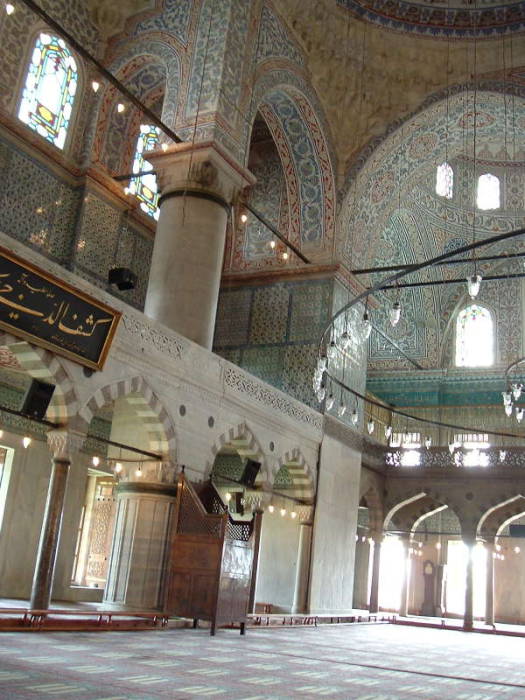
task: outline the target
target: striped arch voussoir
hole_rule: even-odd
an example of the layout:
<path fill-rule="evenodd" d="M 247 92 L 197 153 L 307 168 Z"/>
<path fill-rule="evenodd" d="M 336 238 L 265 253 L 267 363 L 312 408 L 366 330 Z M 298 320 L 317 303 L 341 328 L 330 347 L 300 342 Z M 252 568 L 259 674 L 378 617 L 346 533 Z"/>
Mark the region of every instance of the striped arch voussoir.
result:
<path fill-rule="evenodd" d="M 78 403 L 74 387 L 58 357 L 50 351 L 21 340 L 5 332 L 0 332 L 0 346 L 6 346 L 16 358 L 21 369 L 33 378 L 54 384 L 56 388 L 50 405 L 45 417 L 50 421 L 62 424 L 68 423 L 77 411 Z"/>
<path fill-rule="evenodd" d="M 308 500 L 313 499 L 315 491 L 315 476 L 310 466 L 306 461 L 299 448 L 294 448 L 283 455 L 279 461 L 273 477 L 274 482 L 278 472 L 282 467 L 286 467 L 292 478 L 294 493 L 296 497 Z"/>
<path fill-rule="evenodd" d="M 92 419 L 100 408 L 113 402 L 118 399 L 127 397 L 131 394 L 137 394 L 142 398 L 144 406 L 150 409 L 151 417 L 147 416 L 143 418 L 149 434 L 149 441 L 148 450 L 161 454 L 167 459 L 175 461 L 176 451 L 176 441 L 175 430 L 171 419 L 163 404 L 143 377 L 138 376 L 103 387 L 97 391 L 79 412 L 78 430 L 83 433 L 87 433 Z"/>
<path fill-rule="evenodd" d="M 211 475 L 216 457 L 226 447 L 236 447 L 241 457 L 252 459 L 261 463 L 261 469 L 260 474 L 263 480 L 267 480 L 268 476 L 266 460 L 265 456 L 259 443 L 252 431 L 245 422 L 231 428 L 219 436 L 211 448 L 211 454 L 206 463 L 206 478 Z"/>

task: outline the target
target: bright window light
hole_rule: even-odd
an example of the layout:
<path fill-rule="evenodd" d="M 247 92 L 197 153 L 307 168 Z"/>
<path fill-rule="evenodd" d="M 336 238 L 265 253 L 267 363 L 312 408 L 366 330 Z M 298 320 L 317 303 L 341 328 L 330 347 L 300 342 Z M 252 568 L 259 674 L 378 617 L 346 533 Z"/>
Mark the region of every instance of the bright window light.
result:
<path fill-rule="evenodd" d="M 494 364 L 494 331 L 492 317 L 488 309 L 476 304 L 471 304 L 458 313 L 456 325 L 456 366 L 469 367 L 486 367 Z"/>
<path fill-rule="evenodd" d="M 383 609 L 399 611 L 401 600 L 401 594 L 406 563 L 406 554 L 401 540 L 396 537 L 386 537 L 381 547 L 379 586 L 379 604 Z"/>
<path fill-rule="evenodd" d="M 437 195 L 450 199 L 453 197 L 453 172 L 452 167 L 447 163 L 445 162 L 437 166 L 436 173 L 436 181 L 435 190 Z"/>
<path fill-rule="evenodd" d="M 468 549 L 462 541 L 448 540 L 448 556 L 446 586 L 446 612 L 463 616 L 465 609 L 466 567 L 468 556 Z M 475 617 L 483 617 L 485 613 L 486 587 L 486 549 L 479 544 L 473 547 L 473 613 Z"/>
<path fill-rule="evenodd" d="M 477 189 L 477 207 L 482 210 L 491 210 L 500 208 L 500 183 L 499 178 L 494 175 L 487 173 L 479 177 Z"/>

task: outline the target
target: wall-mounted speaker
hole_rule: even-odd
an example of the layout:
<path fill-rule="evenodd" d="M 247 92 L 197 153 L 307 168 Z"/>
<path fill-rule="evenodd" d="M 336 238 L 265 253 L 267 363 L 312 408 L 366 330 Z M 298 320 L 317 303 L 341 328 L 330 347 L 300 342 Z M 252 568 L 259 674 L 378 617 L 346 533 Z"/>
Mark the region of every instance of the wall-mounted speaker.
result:
<path fill-rule="evenodd" d="M 39 380 L 33 379 L 25 394 L 21 409 L 21 413 L 27 416 L 38 419 L 43 419 L 53 395 L 56 386 Z"/>
<path fill-rule="evenodd" d="M 240 479 L 240 483 L 248 487 L 253 487 L 255 483 L 256 478 L 260 469 L 261 465 L 260 463 L 254 460 L 248 459 L 244 467 L 242 475 Z"/>
<path fill-rule="evenodd" d="M 108 279 L 109 284 L 117 286 L 119 290 L 130 290 L 135 288 L 137 281 L 137 275 L 128 268 L 124 267 L 117 267 L 109 270 Z"/>

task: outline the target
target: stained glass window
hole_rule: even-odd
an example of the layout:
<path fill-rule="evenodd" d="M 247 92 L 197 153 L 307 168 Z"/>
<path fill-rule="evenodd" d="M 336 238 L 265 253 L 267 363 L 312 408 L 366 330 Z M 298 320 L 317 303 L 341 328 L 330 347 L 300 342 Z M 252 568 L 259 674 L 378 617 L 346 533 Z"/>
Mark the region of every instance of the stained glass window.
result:
<path fill-rule="evenodd" d="M 63 150 L 71 117 L 73 104 L 77 88 L 78 78 L 77 65 L 65 42 L 60 38 L 41 32 L 35 43 L 25 83 L 18 115 L 20 120 L 57 147 Z"/>
<path fill-rule="evenodd" d="M 477 193 L 477 206 L 479 209 L 486 210 L 496 209 L 500 208 L 500 183 L 499 178 L 492 174 L 487 173 L 480 176 L 478 180 Z"/>
<path fill-rule="evenodd" d="M 450 199 L 453 197 L 453 168 L 446 162 L 445 162 L 437 166 L 436 175 L 436 181 L 435 190 L 437 195 Z"/>
<path fill-rule="evenodd" d="M 493 322 L 490 312 L 485 308 L 476 304 L 471 304 L 458 313 L 456 325 L 456 366 L 471 367 L 482 367 L 491 366 L 494 362 L 494 335 Z"/>
<path fill-rule="evenodd" d="M 159 215 L 158 204 L 158 191 L 156 177 L 153 172 L 131 180 L 129 187 L 129 191 L 139 199 L 141 209 L 157 220 Z M 152 165 L 145 159 L 145 153 L 156 148 L 158 144 L 160 130 L 156 126 L 148 125 L 141 125 L 131 172 L 136 173 L 152 170 Z"/>

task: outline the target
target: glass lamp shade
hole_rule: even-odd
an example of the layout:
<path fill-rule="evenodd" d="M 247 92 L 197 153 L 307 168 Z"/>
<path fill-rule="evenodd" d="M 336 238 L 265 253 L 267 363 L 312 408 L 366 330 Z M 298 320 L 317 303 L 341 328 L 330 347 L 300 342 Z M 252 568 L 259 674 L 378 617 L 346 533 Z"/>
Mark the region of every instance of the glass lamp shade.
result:
<path fill-rule="evenodd" d="M 326 395 L 326 390 L 324 386 L 322 384 L 321 386 L 317 392 L 317 397 L 319 402 L 322 402 L 324 399 Z"/>
<path fill-rule="evenodd" d="M 431 447 L 432 443 L 432 438 L 429 436 L 428 435 L 425 439 L 424 443 L 426 448 L 428 449 Z"/>
<path fill-rule="evenodd" d="M 398 323 L 400 319 L 401 313 L 401 307 L 399 301 L 396 301 L 390 310 L 389 317 L 392 327 L 395 327 Z"/>
<path fill-rule="evenodd" d="M 510 391 L 504 391 L 502 393 L 504 407 L 505 406 L 511 405 L 512 401 L 512 395 Z"/>
<path fill-rule="evenodd" d="M 515 401 L 518 401 L 522 393 L 523 385 L 519 383 L 517 384 L 513 384 L 511 388 L 512 390 L 512 394 Z"/>
<path fill-rule="evenodd" d="M 479 274 L 474 274 L 467 278 L 467 282 L 468 292 L 471 298 L 475 299 L 479 293 L 482 276 Z"/>
<path fill-rule="evenodd" d="M 351 342 L 351 340 L 350 336 L 346 330 L 344 330 L 339 339 L 339 344 L 340 348 L 344 351 L 347 350 Z"/>
<path fill-rule="evenodd" d="M 328 359 L 333 360 L 336 356 L 337 350 L 337 346 L 335 340 L 332 339 L 329 344 L 327 350 L 327 355 Z"/>
<path fill-rule="evenodd" d="M 523 419 L 524 415 L 524 409 L 520 408 L 516 408 L 516 418 L 519 423 L 521 423 Z"/>
<path fill-rule="evenodd" d="M 455 441 L 451 441 L 448 446 L 449 450 L 449 451 L 452 455 L 455 449 L 456 449 L 456 445 Z"/>
<path fill-rule="evenodd" d="M 326 408 L 327 410 L 331 410 L 333 407 L 335 402 L 335 398 L 333 394 L 334 393 L 330 393 L 326 401 Z"/>
<path fill-rule="evenodd" d="M 355 427 L 358 423 L 359 419 L 359 415 L 357 409 L 357 408 L 353 410 L 351 418 L 353 424 Z"/>
<path fill-rule="evenodd" d="M 369 316 L 367 312 L 363 315 L 362 324 L 362 330 L 361 330 L 363 342 L 367 341 L 371 334 L 372 326 Z"/>
<path fill-rule="evenodd" d="M 370 419 L 367 424 L 367 429 L 369 434 L 372 434 L 374 430 L 375 426 L 374 420 Z"/>
<path fill-rule="evenodd" d="M 338 415 L 339 417 L 343 417 L 346 412 L 347 407 L 343 401 L 341 401 L 338 408 Z"/>
<path fill-rule="evenodd" d="M 385 438 L 388 439 L 389 439 L 392 434 L 392 426 L 388 425 L 389 426 L 385 426 Z"/>
<path fill-rule="evenodd" d="M 506 404 L 504 408 L 506 416 L 510 417 L 511 416 L 513 411 L 512 404 Z"/>
<path fill-rule="evenodd" d="M 318 371 L 323 372 L 327 367 L 327 357 L 324 353 L 320 355 L 318 359 L 317 366 Z"/>

